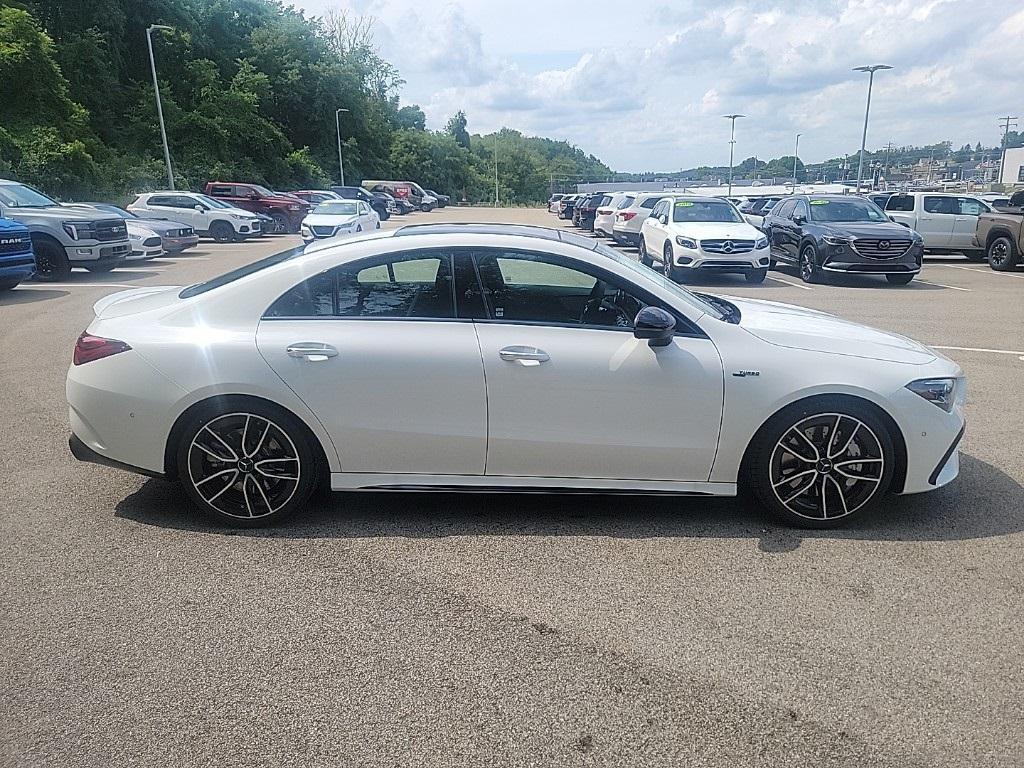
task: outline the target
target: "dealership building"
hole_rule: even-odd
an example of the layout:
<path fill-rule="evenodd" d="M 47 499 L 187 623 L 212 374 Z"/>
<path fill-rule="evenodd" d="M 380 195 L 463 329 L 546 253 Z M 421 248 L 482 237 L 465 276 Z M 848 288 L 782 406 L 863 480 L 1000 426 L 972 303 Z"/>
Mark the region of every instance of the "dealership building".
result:
<path fill-rule="evenodd" d="M 1007 149 L 1005 153 L 1005 162 L 1000 174 L 1000 183 L 1010 185 L 1024 183 L 1024 147 L 1020 148 Z"/>

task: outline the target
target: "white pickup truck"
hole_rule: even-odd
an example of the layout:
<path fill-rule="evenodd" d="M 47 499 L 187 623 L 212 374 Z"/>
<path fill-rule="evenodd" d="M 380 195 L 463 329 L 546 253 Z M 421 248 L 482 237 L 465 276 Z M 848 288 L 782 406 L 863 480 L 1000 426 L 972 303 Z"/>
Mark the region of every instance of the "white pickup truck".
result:
<path fill-rule="evenodd" d="M 975 196 L 929 192 L 895 193 L 886 200 L 885 212 L 891 220 L 915 230 L 923 238 L 925 251 L 936 254 L 949 253 L 962 253 L 971 260 L 980 261 L 985 260 L 985 251 L 974 241 L 979 214 L 991 212 L 991 207 Z"/>

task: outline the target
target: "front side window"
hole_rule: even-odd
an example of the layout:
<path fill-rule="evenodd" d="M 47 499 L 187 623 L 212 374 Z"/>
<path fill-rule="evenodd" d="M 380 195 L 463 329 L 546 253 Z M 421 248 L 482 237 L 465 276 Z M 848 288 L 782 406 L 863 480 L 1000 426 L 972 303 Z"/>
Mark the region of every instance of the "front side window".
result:
<path fill-rule="evenodd" d="M 724 201 L 708 201 L 676 200 L 672 207 L 672 222 L 707 222 L 742 223 L 743 219 L 733 206 L 729 203 Z"/>
<path fill-rule="evenodd" d="M 892 195 L 886 202 L 885 209 L 890 211 L 905 212 L 913 212 L 915 205 L 915 199 L 913 195 Z"/>
<path fill-rule="evenodd" d="M 476 255 L 477 268 L 483 284 L 491 318 L 496 321 L 541 323 L 550 325 L 632 329 L 635 316 L 646 304 L 621 286 L 572 262 L 553 255 L 510 251 L 483 251 Z"/>
<path fill-rule="evenodd" d="M 956 198 L 949 198 L 937 196 L 925 196 L 923 200 L 923 208 L 925 212 L 935 214 L 956 215 L 959 210 Z"/>
<path fill-rule="evenodd" d="M 799 216 L 806 220 L 809 218 L 808 213 L 808 207 L 805 201 L 801 200 L 797 200 L 792 215 L 793 220 L 796 220 Z"/>
<path fill-rule="evenodd" d="M 977 216 L 989 210 L 983 203 L 975 199 L 961 197 L 957 199 L 960 215 Z"/>

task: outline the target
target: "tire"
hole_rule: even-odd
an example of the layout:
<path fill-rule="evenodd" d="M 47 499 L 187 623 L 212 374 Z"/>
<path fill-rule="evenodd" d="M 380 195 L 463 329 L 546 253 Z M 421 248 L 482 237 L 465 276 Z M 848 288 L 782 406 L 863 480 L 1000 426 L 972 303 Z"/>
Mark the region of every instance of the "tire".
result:
<path fill-rule="evenodd" d="M 1004 235 L 999 235 L 990 242 L 986 250 L 986 257 L 991 268 L 996 271 L 1011 271 L 1016 267 L 1019 260 L 1019 255 L 1016 245 L 1011 237 Z"/>
<path fill-rule="evenodd" d="M 295 417 L 278 407 L 244 398 L 227 398 L 193 413 L 181 431 L 176 453 L 177 473 L 188 497 L 203 513 L 222 523 L 237 527 L 252 528 L 277 523 L 304 506 L 319 483 L 321 475 L 317 452 L 308 431 Z"/>
<path fill-rule="evenodd" d="M 785 523 L 803 528 L 835 528 L 862 514 L 880 499 L 890 487 L 895 466 L 896 453 L 892 438 L 884 422 L 874 410 L 856 401 L 838 397 L 816 397 L 787 407 L 767 421 L 753 438 L 744 463 L 744 479 L 764 507 Z"/>
<path fill-rule="evenodd" d="M 432 207 L 427 204 L 423 204 L 420 206 L 420 210 L 425 213 L 429 212 L 433 209 L 430 208 Z"/>
<path fill-rule="evenodd" d="M 907 285 L 913 280 L 914 276 L 913 274 L 887 274 L 886 279 L 890 284 L 903 285 Z"/>
<path fill-rule="evenodd" d="M 119 262 L 106 262 L 108 263 L 96 264 L 90 264 L 84 265 L 87 270 L 92 273 L 107 273 L 119 266 Z"/>
<path fill-rule="evenodd" d="M 282 213 L 278 211 L 274 211 L 270 215 L 274 222 L 274 228 L 271 234 L 286 234 L 290 232 L 291 228 L 287 217 Z"/>
<path fill-rule="evenodd" d="M 391 214 L 386 209 L 382 211 L 378 210 L 378 216 L 381 221 L 387 221 L 390 217 Z"/>
<path fill-rule="evenodd" d="M 663 272 L 667 279 L 677 282 L 683 282 L 679 271 L 673 264 L 673 249 L 671 243 L 666 242 L 663 251 L 663 256 L 662 260 Z"/>
<path fill-rule="evenodd" d="M 57 282 L 65 280 L 71 275 L 71 265 L 64 248 L 54 241 L 42 240 L 33 240 L 36 266 L 35 279 L 41 282 Z"/>
<path fill-rule="evenodd" d="M 211 223 L 209 231 L 212 238 L 217 242 L 231 242 L 234 238 L 235 233 L 234 229 L 230 223 L 225 221 L 216 221 Z"/>
<path fill-rule="evenodd" d="M 639 246 L 639 261 L 645 266 L 653 268 L 653 260 L 647 252 L 645 242 L 641 235 Z"/>
<path fill-rule="evenodd" d="M 817 254 L 815 246 L 810 243 L 806 243 L 801 249 L 798 263 L 800 277 L 803 282 L 814 284 L 822 282 L 823 275 L 821 270 L 817 263 Z"/>
<path fill-rule="evenodd" d="M 748 283 L 758 284 L 763 283 L 766 278 L 768 270 L 767 268 L 759 268 L 761 269 L 756 269 L 745 272 L 745 278 Z"/>

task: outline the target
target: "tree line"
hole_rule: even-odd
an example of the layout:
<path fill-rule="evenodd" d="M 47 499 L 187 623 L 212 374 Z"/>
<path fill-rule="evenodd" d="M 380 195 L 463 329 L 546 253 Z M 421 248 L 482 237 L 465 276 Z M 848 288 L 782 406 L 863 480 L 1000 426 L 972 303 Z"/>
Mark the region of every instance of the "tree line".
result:
<path fill-rule="evenodd" d="M 152 34 L 168 140 L 177 186 L 195 188 L 210 180 L 250 181 L 278 189 L 322 187 L 338 180 L 335 110 L 346 109 L 340 116 L 346 182 L 370 178 L 406 179 L 470 202 L 493 201 L 497 169 L 497 198 L 503 203 L 530 203 L 546 199 L 553 186 L 570 181 L 610 178 L 612 171 L 600 161 L 567 142 L 527 136 L 508 128 L 485 136 L 469 134 L 467 115 L 457 112 L 442 131 L 428 130 L 420 107 L 400 104 L 401 75 L 374 47 L 371 20 L 336 11 L 317 18 L 273 0 L 7 0 L 0 9 L 0 176 L 16 178 L 64 199 L 123 199 L 133 193 L 167 185 L 145 35 L 150 23 L 172 27 Z"/>

